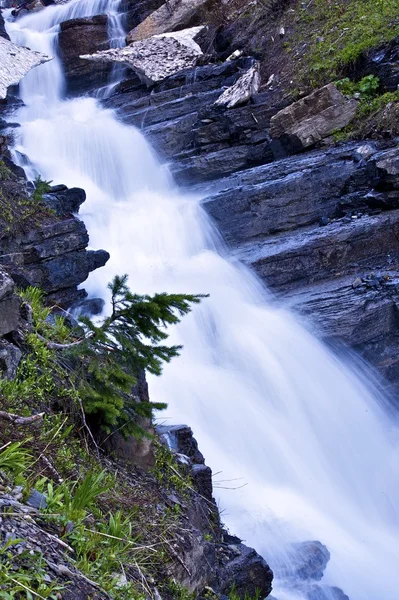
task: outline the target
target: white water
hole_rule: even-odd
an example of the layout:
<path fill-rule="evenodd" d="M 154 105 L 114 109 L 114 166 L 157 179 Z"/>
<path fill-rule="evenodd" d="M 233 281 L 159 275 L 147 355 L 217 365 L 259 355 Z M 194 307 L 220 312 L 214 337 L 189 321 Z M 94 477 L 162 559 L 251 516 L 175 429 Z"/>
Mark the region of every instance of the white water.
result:
<path fill-rule="evenodd" d="M 211 294 L 172 334 L 173 341 L 184 345 L 183 355 L 165 368 L 162 378 L 150 378 L 151 399 L 169 403 L 168 422 L 187 422 L 192 426 L 207 460 L 220 480 L 238 479 L 226 486 L 248 485 L 236 491 L 216 490 L 226 511 L 224 518 L 233 532 L 239 534 L 263 553 L 273 567 L 282 562 L 288 541 L 318 539 L 327 545 L 332 555 L 323 582 L 341 586 L 352 600 L 397 600 L 399 587 L 399 488 L 398 431 L 370 382 L 362 384 L 359 378 L 327 351 L 292 315 L 272 305 L 264 288 L 247 269 L 226 259 L 223 245 L 195 197 L 181 196 L 140 133 L 117 122 L 112 112 L 102 110 L 93 99 L 62 100 L 64 79 L 57 59 L 30 72 L 20 88 L 26 106 L 17 115 L 21 127 L 16 149 L 26 153 L 43 178 L 85 188 L 88 197 L 83 214 L 94 248 L 106 248 L 112 255 L 106 267 L 92 274 L 85 287 L 95 294 L 105 294 L 106 283 L 116 274 L 130 273 L 130 286 L 137 292 L 173 291 Z M 44 10 L 7 25 L 13 40 L 45 52 L 55 53 L 58 24 L 69 18 L 117 10 L 118 0 L 74 0 L 69 4 Z M 293 598 L 282 582 L 276 581 L 274 595 L 280 600 Z"/>

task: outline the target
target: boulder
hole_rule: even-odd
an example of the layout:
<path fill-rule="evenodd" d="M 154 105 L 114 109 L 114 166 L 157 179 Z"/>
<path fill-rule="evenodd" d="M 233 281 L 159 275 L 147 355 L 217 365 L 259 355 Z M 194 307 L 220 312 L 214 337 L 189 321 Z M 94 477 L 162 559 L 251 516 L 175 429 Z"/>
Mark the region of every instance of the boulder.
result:
<path fill-rule="evenodd" d="M 16 375 L 17 369 L 22 356 L 21 351 L 13 344 L 3 339 L 0 339 L 0 375 L 7 379 L 13 379 Z"/>
<path fill-rule="evenodd" d="M 39 52 L 33 51 L 27 48 L 18 46 L 3 37 L 0 37 L 0 100 L 6 97 L 8 87 L 18 84 L 25 74 L 35 67 L 52 59 L 51 57 Z"/>
<path fill-rule="evenodd" d="M 325 545 L 318 541 L 307 541 L 293 545 L 290 559 L 290 576 L 295 579 L 310 580 L 314 580 L 318 581 L 322 579 L 325 570 L 330 558 L 330 553 Z"/>
<path fill-rule="evenodd" d="M 260 85 L 260 63 L 256 62 L 248 71 L 241 76 L 235 84 L 225 90 L 217 100 L 216 99 L 215 105 L 220 106 L 224 106 L 227 108 L 232 108 L 245 103 L 258 93 Z"/>
<path fill-rule="evenodd" d="M 112 62 L 124 64 L 134 70 L 143 82 L 149 86 L 181 71 L 195 66 L 202 51 L 194 40 L 203 27 L 196 27 L 191 29 L 169 34 L 155 36 L 145 40 L 136 42 L 124 48 L 111 49 L 91 54 L 80 55 L 81 59 L 97 62 Z"/>
<path fill-rule="evenodd" d="M 328 84 L 302 99 L 281 110 L 271 118 L 270 135 L 279 141 L 285 149 L 295 152 L 312 146 L 335 131 L 344 127 L 350 123 L 355 115 L 357 107 L 356 100 L 348 99 L 338 90 L 334 84 Z"/>
<path fill-rule="evenodd" d="M 80 54 L 89 54 L 109 48 L 108 21 L 107 15 L 99 15 L 89 18 L 73 19 L 62 23 L 59 38 L 59 50 L 60 56 L 64 69 L 69 93 L 83 93 L 102 86 L 107 83 L 111 67 L 104 64 L 93 65 L 81 59 Z"/>
<path fill-rule="evenodd" d="M 199 25 L 205 22 L 211 6 L 212 0 L 169 0 L 164 4 L 151 14 L 128 34 L 127 39 L 128 44 L 135 42 L 144 40 L 153 36 L 167 32 L 180 30 Z"/>
<path fill-rule="evenodd" d="M 263 558 L 252 549 L 240 543 L 237 547 L 239 555 L 228 563 L 221 574 L 222 579 L 220 589 L 222 593 L 229 594 L 234 585 L 235 594 L 240 598 L 254 597 L 258 594 L 261 599 L 269 595 L 272 589 L 273 572 Z"/>
<path fill-rule="evenodd" d="M 78 213 L 80 207 L 86 199 L 86 194 L 84 190 L 79 188 L 71 188 L 69 189 L 65 186 L 54 186 L 53 190 L 43 196 L 44 201 L 50 209 L 54 210 L 58 216 L 70 215 L 72 213 Z"/>

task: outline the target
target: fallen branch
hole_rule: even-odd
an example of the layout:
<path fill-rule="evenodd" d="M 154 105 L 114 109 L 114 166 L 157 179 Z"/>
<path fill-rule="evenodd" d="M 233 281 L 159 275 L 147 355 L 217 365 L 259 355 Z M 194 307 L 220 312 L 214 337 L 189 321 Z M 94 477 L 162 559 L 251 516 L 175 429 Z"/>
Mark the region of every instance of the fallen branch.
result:
<path fill-rule="evenodd" d="M 39 339 L 44 342 L 45 342 L 48 348 L 51 349 L 66 349 L 80 345 L 92 336 L 89 336 L 76 341 L 67 343 L 65 344 L 54 342 L 48 340 L 43 336 L 39 334 L 37 334 Z"/>
<path fill-rule="evenodd" d="M 24 417 L 3 411 L 0 411 L 0 420 L 4 420 L 17 425 L 30 425 L 37 422 L 42 421 L 45 413 L 41 413 L 27 417 Z"/>

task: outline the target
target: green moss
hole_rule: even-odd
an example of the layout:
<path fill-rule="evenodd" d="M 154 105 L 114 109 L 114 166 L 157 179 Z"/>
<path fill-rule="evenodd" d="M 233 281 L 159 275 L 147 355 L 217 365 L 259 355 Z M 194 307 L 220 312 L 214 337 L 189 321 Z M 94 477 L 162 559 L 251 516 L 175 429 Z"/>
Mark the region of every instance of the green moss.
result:
<path fill-rule="evenodd" d="M 357 60 L 361 54 L 380 44 L 391 40 L 399 34 L 399 13 L 397 0 L 315 0 L 307 10 L 301 10 L 297 37 L 309 35 L 309 24 L 311 19 L 312 31 L 305 41 L 307 45 L 303 73 L 304 77 L 310 80 L 313 85 L 321 85 L 333 79 L 342 72 L 344 68 Z"/>

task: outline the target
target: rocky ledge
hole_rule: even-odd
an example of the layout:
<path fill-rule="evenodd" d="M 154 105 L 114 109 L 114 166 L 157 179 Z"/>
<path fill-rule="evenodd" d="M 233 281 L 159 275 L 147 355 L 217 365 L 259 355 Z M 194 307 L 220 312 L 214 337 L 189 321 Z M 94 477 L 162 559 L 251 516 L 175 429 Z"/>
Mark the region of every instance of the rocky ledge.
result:
<path fill-rule="evenodd" d="M 77 288 L 87 279 L 90 272 L 104 265 L 109 258 L 109 254 L 103 250 L 94 251 L 88 250 L 89 236 L 84 223 L 75 216 L 85 198 L 85 191 L 77 188 L 70 189 L 61 185 L 53 187 L 48 186 L 47 193 L 38 196 L 28 185 L 23 170 L 12 163 L 6 154 L 0 157 L 0 181 L 2 212 L 0 219 L 2 234 L 0 240 L 0 264 L 8 271 L 19 286 L 24 287 L 30 285 L 38 287 L 48 295 L 50 301 L 64 308 L 70 307 L 73 303 L 86 297 L 86 291 Z"/>

